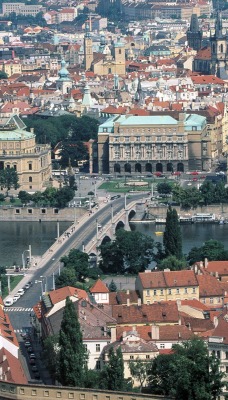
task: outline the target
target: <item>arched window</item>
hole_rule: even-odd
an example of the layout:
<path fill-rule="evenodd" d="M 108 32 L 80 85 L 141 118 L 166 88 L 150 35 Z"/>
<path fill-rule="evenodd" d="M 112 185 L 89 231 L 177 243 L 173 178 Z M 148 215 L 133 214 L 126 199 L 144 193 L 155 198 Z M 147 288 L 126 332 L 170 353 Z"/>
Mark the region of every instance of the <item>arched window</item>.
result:
<path fill-rule="evenodd" d="M 32 182 L 32 177 L 30 175 L 29 179 L 29 182 Z"/>

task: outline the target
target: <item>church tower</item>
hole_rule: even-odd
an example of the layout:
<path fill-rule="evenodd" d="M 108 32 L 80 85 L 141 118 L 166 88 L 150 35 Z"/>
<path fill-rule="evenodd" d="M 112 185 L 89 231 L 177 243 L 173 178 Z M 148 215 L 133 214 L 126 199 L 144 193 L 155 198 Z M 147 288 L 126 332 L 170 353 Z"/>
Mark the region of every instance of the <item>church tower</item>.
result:
<path fill-rule="evenodd" d="M 196 14 L 193 14 L 192 13 L 190 26 L 187 32 L 187 39 L 189 47 L 190 47 L 194 50 L 198 51 L 201 49 L 202 45 L 202 32 L 199 28 L 198 18 Z"/>
<path fill-rule="evenodd" d="M 211 52 L 211 73 L 223 79 L 227 80 L 228 78 L 228 36 L 226 32 L 224 34 L 222 23 L 221 13 L 217 10 L 215 22 L 215 31 L 213 35 L 211 34 L 210 40 Z"/>
<path fill-rule="evenodd" d="M 72 88 L 72 81 L 69 75 L 70 75 L 69 72 L 66 67 L 66 63 L 64 59 L 61 62 L 61 69 L 60 69 L 58 74 L 59 76 L 58 80 L 56 82 L 56 86 L 57 90 L 59 90 L 64 94 L 70 93 L 70 92 Z"/>
<path fill-rule="evenodd" d="M 124 43 L 120 41 L 120 37 L 118 37 L 117 40 L 118 41 L 114 43 L 114 54 L 115 66 L 115 70 L 116 74 L 123 75 L 125 75 L 126 71 L 125 60 L 125 47 Z"/>
<path fill-rule="evenodd" d="M 92 62 L 93 62 L 93 53 L 92 40 L 91 35 L 89 29 L 89 25 L 87 22 L 86 24 L 85 31 L 86 29 L 84 40 L 84 60 L 85 70 L 90 70 Z"/>

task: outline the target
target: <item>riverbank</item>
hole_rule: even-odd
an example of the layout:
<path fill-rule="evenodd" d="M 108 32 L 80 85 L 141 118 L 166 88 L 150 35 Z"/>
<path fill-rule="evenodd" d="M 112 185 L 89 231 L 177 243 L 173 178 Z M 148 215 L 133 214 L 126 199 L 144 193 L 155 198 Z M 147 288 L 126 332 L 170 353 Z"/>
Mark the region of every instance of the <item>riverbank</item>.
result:
<path fill-rule="evenodd" d="M 79 207 L 70 207 L 62 209 L 55 208 L 41 207 L 22 207 L 6 206 L 2 206 L 0 209 L 0 221 L 13 221 L 30 222 L 28 221 L 35 222 L 49 222 L 56 221 L 69 222 L 73 222 L 79 219 L 89 211 L 85 208 Z"/>

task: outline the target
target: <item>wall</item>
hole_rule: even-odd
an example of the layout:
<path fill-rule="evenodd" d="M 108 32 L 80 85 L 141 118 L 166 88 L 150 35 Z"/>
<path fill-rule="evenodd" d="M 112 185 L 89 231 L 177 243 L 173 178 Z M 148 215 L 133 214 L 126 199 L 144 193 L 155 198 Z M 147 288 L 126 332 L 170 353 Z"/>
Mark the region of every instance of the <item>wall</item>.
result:
<path fill-rule="evenodd" d="M 39 207 L 38 208 L 32 207 L 22 207 L 4 206 L 0 206 L 0 221 L 60 221 L 69 221 L 73 222 L 76 218 L 77 220 L 89 211 L 81 207 L 77 208 L 67 208 L 63 209 Z"/>
<path fill-rule="evenodd" d="M 154 395 L 147 395 L 136 393 L 116 392 L 96 390 L 74 388 L 62 387 L 48 386 L 34 385 L 19 385 L 1 382 L 0 383 L 0 400 L 12 399 L 19 400 L 29 400 L 33 399 L 44 400 L 53 400 L 57 398 L 60 398 L 64 400 L 68 399 L 85 400 L 144 400 L 163 400 L 161 399 L 167 400 L 171 398 L 167 397 Z"/>
<path fill-rule="evenodd" d="M 219 215 L 223 214 L 227 214 L 228 216 L 228 204 L 222 204 L 218 205 L 214 205 L 199 207 L 189 210 L 184 210 L 179 207 L 174 207 L 177 211 L 178 214 L 183 215 L 187 213 L 191 214 L 192 215 L 198 213 L 211 213 Z M 157 217 L 166 217 L 167 209 L 166 207 L 153 207 L 149 205 L 148 207 L 148 211 L 150 215 L 154 215 Z"/>

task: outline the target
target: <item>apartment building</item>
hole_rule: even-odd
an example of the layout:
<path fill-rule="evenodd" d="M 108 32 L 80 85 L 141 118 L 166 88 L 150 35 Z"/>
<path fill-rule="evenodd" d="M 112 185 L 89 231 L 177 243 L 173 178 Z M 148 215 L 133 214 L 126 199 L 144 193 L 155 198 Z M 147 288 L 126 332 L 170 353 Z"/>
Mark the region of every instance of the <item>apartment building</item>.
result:
<path fill-rule="evenodd" d="M 12 13 L 14 13 L 17 15 L 30 15 L 35 16 L 40 12 L 45 10 L 43 6 L 39 5 L 27 5 L 24 3 L 15 3 L 11 2 L 13 3 L 2 3 L 2 11 L 3 15 L 8 15 Z"/>

